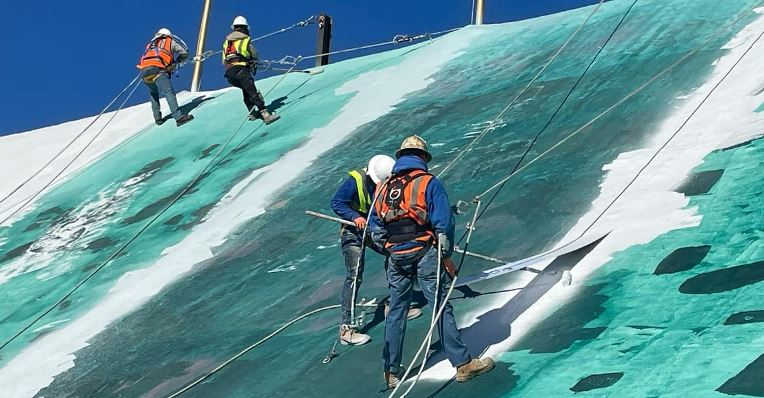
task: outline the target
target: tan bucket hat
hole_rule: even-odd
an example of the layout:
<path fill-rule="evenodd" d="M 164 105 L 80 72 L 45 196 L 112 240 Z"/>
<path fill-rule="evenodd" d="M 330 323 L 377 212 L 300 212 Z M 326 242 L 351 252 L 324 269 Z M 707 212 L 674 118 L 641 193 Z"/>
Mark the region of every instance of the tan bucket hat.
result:
<path fill-rule="evenodd" d="M 400 158 L 405 150 L 418 150 L 423 152 L 425 161 L 429 163 L 432 159 L 432 156 L 429 152 L 427 142 L 422 138 L 416 135 L 411 136 L 406 138 L 402 143 L 399 150 L 395 152 L 396 158 Z"/>

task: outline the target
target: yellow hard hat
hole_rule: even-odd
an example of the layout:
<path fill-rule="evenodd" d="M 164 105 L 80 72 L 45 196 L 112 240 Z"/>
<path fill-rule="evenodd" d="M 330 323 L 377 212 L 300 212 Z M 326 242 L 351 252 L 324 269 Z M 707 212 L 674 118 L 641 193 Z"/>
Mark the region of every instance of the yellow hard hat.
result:
<path fill-rule="evenodd" d="M 402 143 L 399 150 L 396 151 L 396 158 L 400 158 L 406 150 L 417 150 L 422 152 L 425 162 L 430 162 L 432 159 L 432 157 L 428 150 L 428 146 L 426 141 L 422 138 L 416 135 L 411 136 L 406 138 Z"/>

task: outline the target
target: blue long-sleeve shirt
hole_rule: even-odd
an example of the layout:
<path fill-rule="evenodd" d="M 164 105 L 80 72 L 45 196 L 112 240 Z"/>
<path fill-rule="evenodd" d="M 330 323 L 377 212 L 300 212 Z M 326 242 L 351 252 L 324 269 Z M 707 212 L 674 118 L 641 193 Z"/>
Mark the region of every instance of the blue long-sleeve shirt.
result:
<path fill-rule="evenodd" d="M 333 196 L 330 203 L 332 210 L 340 217 L 348 221 L 353 221 L 359 217 L 367 217 L 367 214 L 362 214 L 351 208 L 351 203 L 360 203 L 360 199 L 358 195 L 358 188 L 355 180 L 352 176 L 347 178 Z M 363 176 L 366 178 L 365 185 L 370 198 L 374 198 L 375 185 L 368 176 Z"/>
<path fill-rule="evenodd" d="M 446 235 L 453 246 L 455 225 L 454 219 L 449 200 L 445 189 L 443 185 L 437 178 L 433 177 L 428 184 L 425 193 L 425 200 L 427 204 L 430 223 L 436 235 L 443 233 Z M 403 156 L 396 161 L 392 173 L 395 176 L 404 174 L 412 170 L 419 170 L 428 171 L 427 164 L 424 160 L 416 156 Z M 386 238 L 386 232 L 383 224 L 376 213 L 376 209 L 372 209 L 369 217 L 370 229 L 375 240 L 382 238 Z M 449 256 L 453 249 L 449 247 Z M 382 242 L 375 242 L 379 244 Z"/>

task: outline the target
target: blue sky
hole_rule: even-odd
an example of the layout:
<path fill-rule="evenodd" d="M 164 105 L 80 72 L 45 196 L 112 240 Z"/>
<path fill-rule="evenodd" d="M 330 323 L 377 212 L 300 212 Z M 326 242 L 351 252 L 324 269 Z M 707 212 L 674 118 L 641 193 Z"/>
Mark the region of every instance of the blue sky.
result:
<path fill-rule="evenodd" d="M 0 51 L 3 55 L 0 70 L 4 95 L 0 101 L 0 135 L 29 130 L 97 114 L 137 73 L 135 66 L 147 41 L 158 28 L 167 27 L 187 42 L 193 52 L 195 48 L 203 0 L 127 1 L 80 0 L 74 1 L 39 0 L 41 1 L 5 0 L 0 15 Z M 276 1 L 213 0 L 206 49 L 218 49 L 229 30 L 231 21 L 237 14 L 245 15 L 250 23 L 253 36 L 271 32 L 323 11 L 334 18 L 332 49 L 340 49 L 389 40 L 396 34 L 413 34 L 437 31 L 464 25 L 469 22 L 472 5 L 471 0 L 396 0 L 376 1 L 304 0 Z M 486 0 L 486 24 L 518 20 L 597 3 L 597 0 Z M 278 59 L 286 55 L 309 55 L 315 51 L 316 27 L 312 25 L 257 42 L 262 59 Z M 216 61 L 206 63 L 201 89 L 214 89 L 226 86 L 221 65 Z M 173 82 L 177 91 L 189 89 L 192 67 L 185 67 Z M 129 104 L 147 101 L 147 92 L 140 86 Z M 335 57 L 334 61 L 363 54 L 351 53 L 344 57 Z"/>

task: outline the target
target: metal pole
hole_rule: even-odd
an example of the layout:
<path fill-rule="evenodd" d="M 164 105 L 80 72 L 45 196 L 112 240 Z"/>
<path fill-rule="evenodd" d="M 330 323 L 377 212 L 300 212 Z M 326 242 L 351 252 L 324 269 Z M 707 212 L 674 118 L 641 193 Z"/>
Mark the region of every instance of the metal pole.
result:
<path fill-rule="evenodd" d="M 340 218 L 327 215 L 314 211 L 306 210 L 304 214 L 318 218 L 338 223 L 349 226 L 356 226 L 353 222 L 341 219 Z M 467 251 L 455 246 L 454 251 L 468 256 L 492 262 L 500 264 L 505 264 L 508 262 L 502 260 L 484 255 L 478 253 Z"/>
<path fill-rule="evenodd" d="M 477 4 L 476 6 L 475 25 L 482 25 L 483 23 L 484 9 L 484 0 L 476 0 Z"/>
<path fill-rule="evenodd" d="M 198 92 L 200 88 L 202 68 L 202 57 L 204 50 L 208 19 L 211 6 L 211 0 L 205 0 L 199 32 L 196 50 L 196 55 L 194 58 L 194 68 L 190 91 L 193 93 Z"/>

